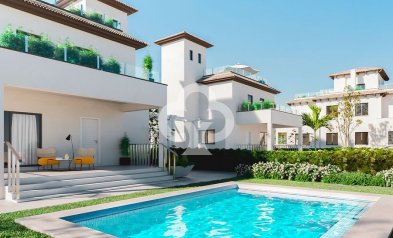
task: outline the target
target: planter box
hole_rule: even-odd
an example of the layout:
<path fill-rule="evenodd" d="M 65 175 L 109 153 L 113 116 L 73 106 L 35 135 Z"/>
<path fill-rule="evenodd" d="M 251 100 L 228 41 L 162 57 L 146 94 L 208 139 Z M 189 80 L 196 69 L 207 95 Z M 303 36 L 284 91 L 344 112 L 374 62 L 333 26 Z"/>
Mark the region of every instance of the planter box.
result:
<path fill-rule="evenodd" d="M 120 157 L 119 162 L 120 165 L 126 165 L 124 166 L 128 165 L 131 165 L 131 158 L 129 157 Z"/>
<path fill-rule="evenodd" d="M 175 176 L 176 178 L 185 177 L 190 173 L 194 166 L 195 165 L 190 165 L 186 167 L 180 166 L 176 166 L 176 172 Z M 173 174 L 173 173 L 174 172 L 170 173 Z"/>

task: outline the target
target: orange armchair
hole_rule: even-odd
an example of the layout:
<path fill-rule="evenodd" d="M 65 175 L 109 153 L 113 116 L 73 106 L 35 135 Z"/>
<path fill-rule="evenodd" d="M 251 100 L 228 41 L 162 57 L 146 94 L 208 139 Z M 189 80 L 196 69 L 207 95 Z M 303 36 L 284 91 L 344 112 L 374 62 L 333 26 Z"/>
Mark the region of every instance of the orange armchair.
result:
<path fill-rule="evenodd" d="M 47 149 L 38 148 L 36 152 L 37 154 L 38 161 L 37 162 L 39 166 L 38 167 L 39 170 L 40 166 L 48 168 L 50 165 L 51 169 L 53 169 L 53 165 L 60 165 L 60 161 L 56 160 L 56 149 L 53 148 Z"/>
<path fill-rule="evenodd" d="M 81 148 L 78 150 L 77 157 L 74 158 L 73 162 L 75 165 L 75 169 L 76 167 L 76 165 L 80 165 L 81 170 L 83 166 L 84 165 L 89 165 L 89 169 L 92 165 L 93 169 L 94 169 L 95 160 L 94 157 L 96 153 L 96 150 L 92 148 Z"/>

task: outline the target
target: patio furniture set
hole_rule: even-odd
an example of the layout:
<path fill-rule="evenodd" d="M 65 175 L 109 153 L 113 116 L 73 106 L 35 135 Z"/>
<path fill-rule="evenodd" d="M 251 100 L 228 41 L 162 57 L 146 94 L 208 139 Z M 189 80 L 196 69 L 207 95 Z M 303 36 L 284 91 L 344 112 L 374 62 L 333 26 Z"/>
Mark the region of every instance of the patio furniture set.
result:
<path fill-rule="evenodd" d="M 52 148 L 47 149 L 37 149 L 38 165 L 38 171 L 42 166 L 44 170 L 45 169 L 49 169 L 49 166 L 53 170 L 54 165 L 60 167 L 61 162 L 68 162 L 68 169 L 71 170 L 71 165 L 74 164 L 75 170 L 78 164 L 82 170 L 84 164 L 89 166 L 89 168 L 94 168 L 95 161 L 94 157 L 96 153 L 96 150 L 91 148 L 81 148 L 79 149 L 76 157 L 70 158 L 67 154 L 63 157 L 56 156 L 56 149 Z"/>

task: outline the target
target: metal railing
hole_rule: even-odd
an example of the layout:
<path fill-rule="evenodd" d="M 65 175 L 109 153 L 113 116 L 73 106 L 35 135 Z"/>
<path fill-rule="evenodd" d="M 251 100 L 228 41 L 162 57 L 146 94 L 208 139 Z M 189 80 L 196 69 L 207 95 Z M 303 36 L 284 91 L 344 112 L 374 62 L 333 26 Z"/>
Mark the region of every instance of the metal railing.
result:
<path fill-rule="evenodd" d="M 291 107 L 283 105 L 276 105 L 275 103 L 269 108 L 263 108 L 263 106 L 261 106 L 261 108 L 254 107 L 252 104 L 245 104 L 243 103 L 238 106 L 238 112 L 256 111 L 263 110 L 274 110 L 282 112 L 290 113 L 298 115 L 301 115 L 301 112 L 298 111 L 291 108 Z"/>
<path fill-rule="evenodd" d="M 267 149 L 267 146 L 266 145 L 256 144 L 238 144 L 237 147 L 239 149 L 245 150 L 258 151 L 263 151 Z"/>
<path fill-rule="evenodd" d="M 273 148 L 273 150 L 280 150 L 295 151 L 299 150 L 299 147 L 301 146 L 297 145 L 274 145 Z M 305 147 L 304 145 L 303 147 Z"/>
<path fill-rule="evenodd" d="M 32 46 L 32 41 L 30 36 L 25 35 L 22 43 L 16 48 L 1 46 L 3 48 L 14 50 L 50 59 L 56 60 L 94 69 L 100 70 L 111 73 L 128 76 L 155 82 L 161 82 L 160 73 L 155 71 L 148 72 L 142 67 L 121 62 L 117 62 L 121 70 L 117 72 L 109 70 L 105 67 L 105 63 L 109 60 L 114 60 L 111 58 L 105 59 L 97 52 L 88 49 L 84 49 L 76 46 L 64 46 L 53 44 L 54 48 L 53 50 L 47 49 L 44 51 L 39 51 Z M 81 63 L 78 54 L 83 51 L 90 51 L 93 56 L 89 56 L 88 63 Z M 53 51 L 49 53 L 45 51 Z M 76 51 L 80 52 L 76 54 Z"/>
<path fill-rule="evenodd" d="M 161 143 L 156 145 L 150 144 L 130 144 L 131 165 L 146 166 L 155 166 L 157 167 L 161 164 L 159 163 L 161 155 L 163 160 L 163 167 L 164 171 L 166 171 L 175 178 L 176 168 L 176 161 L 178 157 L 178 154 L 170 148 L 165 145 Z"/>
<path fill-rule="evenodd" d="M 253 80 L 257 81 L 263 84 L 267 84 L 267 79 L 257 74 L 253 74 L 249 72 L 239 68 L 236 68 L 232 66 L 227 65 L 225 66 L 205 69 L 204 75 L 211 75 L 224 72 L 231 72 L 236 73 L 249 78 Z"/>
<path fill-rule="evenodd" d="M 329 94 L 335 91 L 333 90 L 335 89 L 323 89 L 317 92 L 309 92 L 305 93 L 295 94 L 295 98 L 306 98 L 319 96 Z"/>
<path fill-rule="evenodd" d="M 16 200 L 20 199 L 20 166 L 22 162 L 22 159 L 19 153 L 13 147 L 10 142 L 5 142 L 5 143 L 7 147 L 8 160 L 7 161 L 8 169 L 7 171 L 8 175 L 7 179 L 8 183 L 8 191 L 12 196 L 12 200 Z"/>

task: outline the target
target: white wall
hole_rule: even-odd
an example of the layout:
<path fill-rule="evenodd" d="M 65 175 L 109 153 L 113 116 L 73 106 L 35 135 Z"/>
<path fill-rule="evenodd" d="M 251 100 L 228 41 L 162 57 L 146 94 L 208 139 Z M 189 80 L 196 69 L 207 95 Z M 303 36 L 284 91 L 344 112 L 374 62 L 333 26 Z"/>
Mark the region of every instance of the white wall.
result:
<path fill-rule="evenodd" d="M 1 81 L 6 85 L 11 85 L 16 87 L 64 94 L 105 100 L 126 103 L 139 104 L 147 109 L 155 106 L 160 107 L 166 104 L 166 85 L 161 84 L 115 74 L 50 59 L 0 48 L 0 62 L 3 62 L 0 68 Z"/>
<path fill-rule="evenodd" d="M 49 38 L 53 43 L 64 43 L 64 41 L 68 39 L 72 43 L 80 47 L 97 50 L 104 58 L 113 57 L 121 63 L 126 63 L 133 66 L 135 65 L 135 49 L 131 47 L 91 34 L 68 26 L 45 19 L 19 10 L 5 6 L 0 4 L 0 29 L 1 33 L 10 24 L 14 30 L 21 27 L 21 30 L 31 33 L 39 35 L 43 34 L 44 36 Z"/>
<path fill-rule="evenodd" d="M 119 157 L 119 141 L 126 131 L 132 143 L 148 143 L 148 111 L 141 111 L 129 113 L 123 113 L 120 109 L 121 105 L 118 103 L 114 103 L 68 96 L 57 95 L 7 87 L 5 91 L 5 110 L 10 111 L 37 113 L 42 114 L 43 148 L 55 147 L 59 156 L 64 156 L 65 153 L 72 154 L 70 143 L 64 139 L 68 134 L 72 134 L 75 150 L 80 146 L 80 117 L 86 117 L 99 118 L 101 122 L 101 142 L 100 153 L 101 151 L 100 165 L 117 165 Z"/>

